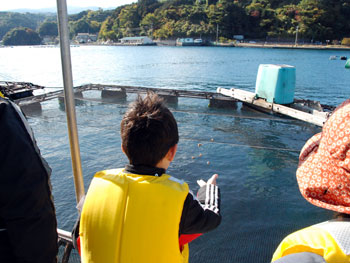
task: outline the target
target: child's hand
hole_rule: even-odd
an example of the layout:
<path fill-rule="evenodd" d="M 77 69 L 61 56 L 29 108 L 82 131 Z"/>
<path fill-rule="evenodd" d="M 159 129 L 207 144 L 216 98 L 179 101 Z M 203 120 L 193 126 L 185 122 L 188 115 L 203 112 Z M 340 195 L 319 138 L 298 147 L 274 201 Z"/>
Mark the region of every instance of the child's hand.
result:
<path fill-rule="evenodd" d="M 218 178 L 218 174 L 216 174 L 212 175 L 212 176 L 207 182 L 207 184 L 212 184 L 216 185 L 216 179 Z"/>
<path fill-rule="evenodd" d="M 201 180 L 203 179 L 197 180 L 198 185 L 201 187 L 206 185 L 207 184 L 212 184 L 216 185 L 216 179 L 218 178 L 218 174 L 214 174 L 206 183 L 204 180 Z"/>

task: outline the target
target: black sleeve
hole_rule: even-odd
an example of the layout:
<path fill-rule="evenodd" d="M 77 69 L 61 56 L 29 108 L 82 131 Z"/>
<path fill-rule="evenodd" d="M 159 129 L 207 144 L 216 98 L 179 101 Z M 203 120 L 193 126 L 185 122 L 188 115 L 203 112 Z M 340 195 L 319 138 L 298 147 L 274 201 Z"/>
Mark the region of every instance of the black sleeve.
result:
<path fill-rule="evenodd" d="M 35 262 L 49 263 L 56 262 L 57 249 L 57 225 L 54 206 L 52 199 L 50 185 L 50 175 L 51 171 L 46 162 L 42 159 L 32 133 L 27 122 L 17 106 L 4 99 L 0 99 L 0 213 L 0 220 L 1 224 L 0 228 L 4 229 L 13 254 L 16 260 L 11 262 L 24 262 L 28 263 Z M 0 262 L 2 262 L 0 254 Z"/>
<path fill-rule="evenodd" d="M 216 228 L 220 224 L 221 220 L 220 209 L 220 190 L 216 185 L 210 184 L 200 188 L 198 192 L 198 196 L 199 200 L 190 192 L 186 197 L 180 223 L 180 227 L 179 234 L 191 234 L 204 233 Z"/>

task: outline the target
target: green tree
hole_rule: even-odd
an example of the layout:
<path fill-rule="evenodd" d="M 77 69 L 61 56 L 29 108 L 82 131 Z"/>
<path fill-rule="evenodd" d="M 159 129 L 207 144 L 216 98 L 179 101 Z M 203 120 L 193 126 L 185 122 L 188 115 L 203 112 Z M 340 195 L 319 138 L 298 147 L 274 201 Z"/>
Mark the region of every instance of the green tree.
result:
<path fill-rule="evenodd" d="M 89 25 L 90 27 L 90 33 L 94 33 L 94 34 L 99 32 L 101 27 L 101 23 L 100 23 L 96 21 L 91 21 Z"/>
<path fill-rule="evenodd" d="M 152 37 L 153 37 L 154 28 L 155 29 L 159 28 L 160 21 L 159 20 L 155 14 L 151 13 L 149 13 L 142 19 L 140 23 L 141 29 L 141 33 L 142 35 L 146 35 Z"/>
<path fill-rule="evenodd" d="M 104 22 L 107 18 L 107 17 L 111 16 L 113 12 L 112 10 L 107 10 L 105 11 L 101 8 L 96 11 L 91 11 L 90 9 L 86 15 L 86 19 L 89 21 L 95 21 L 100 23 Z"/>
<path fill-rule="evenodd" d="M 46 36 L 57 36 L 58 34 L 58 29 L 57 22 L 51 22 L 47 21 L 43 23 L 42 23 L 39 28 L 38 30 L 39 34 L 41 37 Z"/>
<path fill-rule="evenodd" d="M 162 27 L 154 32 L 154 36 L 157 38 L 162 39 L 167 39 L 172 36 L 173 36 L 174 32 L 174 21 L 170 21 L 166 23 L 162 26 Z"/>
<path fill-rule="evenodd" d="M 322 4 L 317 0 L 302 0 L 299 4 L 300 11 L 299 28 L 300 28 L 299 32 L 305 37 L 316 40 L 325 40 L 329 34 L 329 36 L 333 34 L 332 29 L 326 26 L 324 22 L 326 11 L 322 8 Z"/>
<path fill-rule="evenodd" d="M 141 20 L 139 15 L 138 14 L 137 10 L 137 6 L 136 4 L 132 4 L 122 9 L 118 17 L 119 22 L 119 26 L 118 31 L 119 29 L 122 33 L 123 37 L 132 36 L 137 36 L 141 29 L 139 26 L 139 24 Z"/>
<path fill-rule="evenodd" d="M 276 23 L 275 10 L 271 8 L 271 6 L 270 1 L 266 0 L 254 0 L 250 5 L 246 6 L 246 10 L 255 25 L 254 29 L 259 29 L 255 31 L 256 37 L 266 37 L 268 31 L 269 32 L 274 27 Z"/>
<path fill-rule="evenodd" d="M 326 38 L 329 39 L 336 39 L 341 40 L 350 30 L 350 25 L 349 21 L 350 13 L 350 0 L 320 0 L 320 8 L 325 11 L 324 15 L 322 18 L 322 25 L 332 30 L 328 30 Z"/>
<path fill-rule="evenodd" d="M 147 14 L 152 13 L 153 13 L 155 9 L 159 7 L 161 4 L 156 0 L 138 0 L 137 7 L 137 11 L 139 16 L 141 17 L 145 17 Z"/>
<path fill-rule="evenodd" d="M 74 14 L 69 16 L 69 21 L 76 21 L 81 19 L 86 16 L 89 12 L 89 10 L 87 10 L 85 11 L 79 12 L 78 14 Z"/>
<path fill-rule="evenodd" d="M 103 23 L 113 14 L 113 11 L 109 10 L 104 11 L 103 9 L 100 9 L 96 11 L 88 10 L 81 12 L 78 14 L 69 16 L 69 21 L 71 37 L 78 34 L 79 33 L 89 33 L 94 34 L 99 32 Z"/>
<path fill-rule="evenodd" d="M 39 35 L 39 34 L 32 30 L 33 29 L 20 27 L 19 28 L 15 28 L 11 30 L 4 36 L 3 41 L 4 45 L 40 45 L 42 40 Z"/>
<path fill-rule="evenodd" d="M 90 26 L 86 19 L 82 18 L 72 23 L 71 24 L 71 28 L 72 30 L 75 34 L 80 33 L 89 33 L 90 31 Z"/>
<path fill-rule="evenodd" d="M 99 32 L 99 38 L 105 40 L 109 40 L 116 41 L 122 35 L 118 35 L 118 32 L 117 32 L 113 30 L 115 21 L 112 17 L 109 17 L 103 22 Z"/>
<path fill-rule="evenodd" d="M 294 37 L 296 32 L 296 27 L 299 26 L 302 32 L 305 28 L 301 28 L 300 19 L 300 11 L 298 6 L 294 5 L 286 5 L 281 8 L 276 9 L 276 19 L 277 19 L 276 23 L 277 23 L 276 27 L 271 30 L 268 34 L 269 36 L 274 37 Z"/>

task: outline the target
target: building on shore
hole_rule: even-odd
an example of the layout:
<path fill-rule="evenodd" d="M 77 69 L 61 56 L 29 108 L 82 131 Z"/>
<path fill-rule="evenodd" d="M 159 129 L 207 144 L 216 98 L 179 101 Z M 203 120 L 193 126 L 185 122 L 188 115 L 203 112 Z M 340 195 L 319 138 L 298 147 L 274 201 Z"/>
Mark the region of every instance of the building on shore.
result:
<path fill-rule="evenodd" d="M 76 41 L 81 44 L 85 43 L 96 42 L 97 40 L 97 36 L 96 34 L 82 33 L 78 33 L 76 37 Z"/>
<path fill-rule="evenodd" d="M 57 36 L 53 36 L 45 35 L 47 36 L 43 36 L 42 39 L 42 44 L 47 45 L 54 45 L 58 43 L 59 41 Z"/>
<path fill-rule="evenodd" d="M 138 37 L 125 37 L 121 39 L 120 40 L 120 44 L 125 45 L 133 45 L 137 46 L 144 45 L 156 45 L 156 44 L 153 40 L 146 36 L 140 36 Z"/>

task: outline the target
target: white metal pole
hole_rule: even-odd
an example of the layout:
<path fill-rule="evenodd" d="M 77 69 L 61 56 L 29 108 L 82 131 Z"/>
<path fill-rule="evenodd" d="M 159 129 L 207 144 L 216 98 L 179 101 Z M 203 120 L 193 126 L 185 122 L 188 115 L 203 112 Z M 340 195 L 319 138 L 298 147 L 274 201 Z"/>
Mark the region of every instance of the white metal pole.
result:
<path fill-rule="evenodd" d="M 298 34 L 299 26 L 297 26 L 296 29 L 296 33 L 295 42 L 295 46 L 297 46 L 298 42 Z"/>
<path fill-rule="evenodd" d="M 216 37 L 216 45 L 218 45 L 218 36 L 219 26 L 217 23 Z"/>
<path fill-rule="evenodd" d="M 73 86 L 72 69 L 71 64 L 70 45 L 67 8 L 66 0 L 57 0 L 57 7 L 58 25 L 60 41 L 61 58 L 63 78 L 64 87 L 65 105 L 67 120 L 68 133 L 69 137 L 73 171 L 75 188 L 77 204 L 85 194 L 81 163 L 79 143 L 75 107 Z"/>

